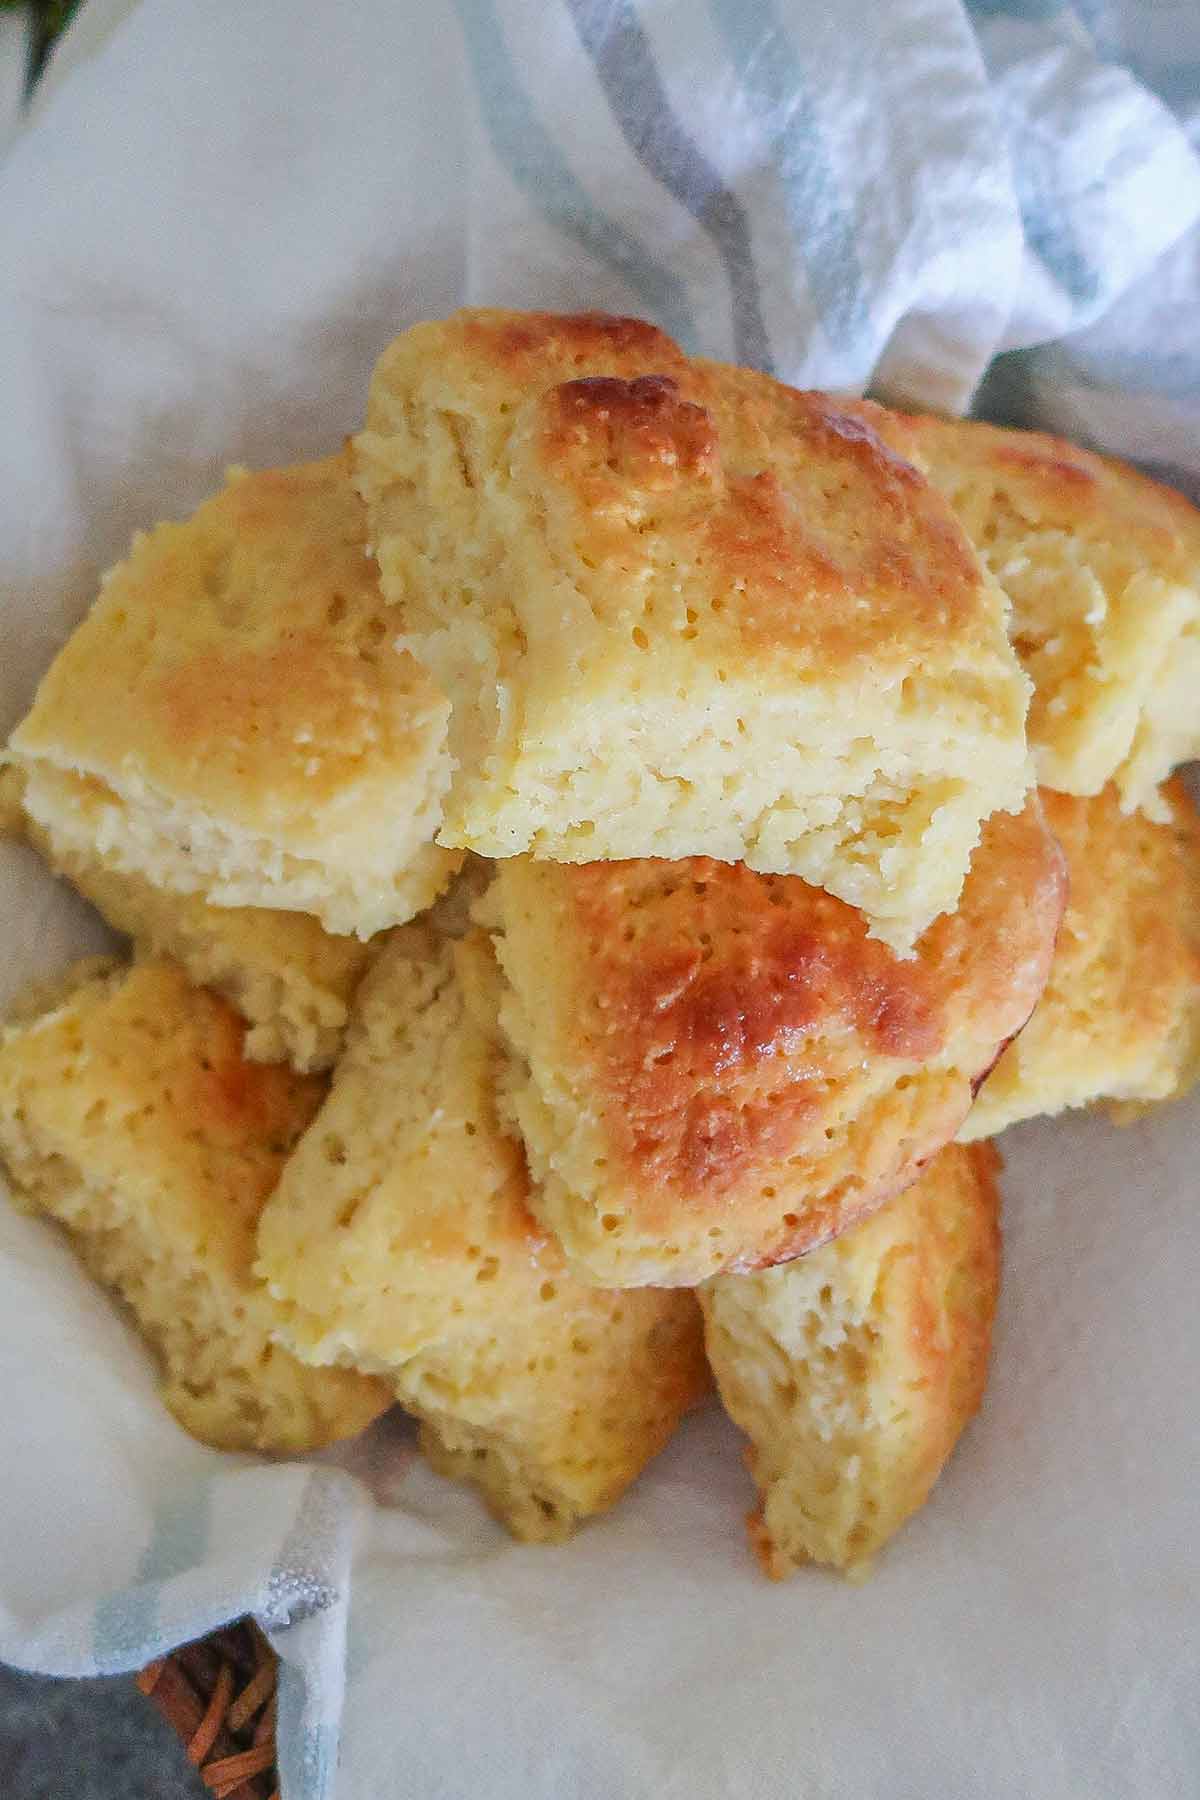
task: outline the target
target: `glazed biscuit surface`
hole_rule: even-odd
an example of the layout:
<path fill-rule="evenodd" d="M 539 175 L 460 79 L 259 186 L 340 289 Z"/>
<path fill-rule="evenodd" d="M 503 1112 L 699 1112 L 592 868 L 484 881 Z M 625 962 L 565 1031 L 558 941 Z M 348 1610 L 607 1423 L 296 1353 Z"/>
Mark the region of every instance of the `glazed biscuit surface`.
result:
<path fill-rule="evenodd" d="M 1157 787 L 1175 766 L 1200 753 L 1200 513 L 1181 495 L 1126 465 L 1058 438 L 967 421 L 893 415 L 869 407 L 860 409 L 902 454 L 911 457 L 946 495 L 981 557 L 1013 601 L 1013 644 L 1034 685 L 1028 734 L 1043 786 L 1090 797 L 1114 781 L 1125 808 L 1147 807 L 1158 816 Z"/>
<path fill-rule="evenodd" d="M 257 1219 L 289 1152 L 320 1104 L 324 1084 L 287 1068 L 252 1064 L 243 1057 L 243 1024 L 222 1000 L 189 984 L 179 966 L 157 959 L 97 974 L 93 968 L 6 1027 L 0 1040 L 0 1151 L 20 1199 L 61 1222 L 91 1273 L 126 1301 L 161 1364 L 164 1400 L 188 1431 L 217 1447 L 297 1451 L 355 1434 L 391 1402 L 385 1386 L 351 1372 L 308 1369 L 274 1342 L 275 1309 L 252 1275 Z"/>
<path fill-rule="evenodd" d="M 987 1137 L 1023 1119 L 1105 1101 L 1133 1111 L 1179 1097 L 1200 1075 L 1200 816 L 1183 782 L 1175 779 L 1164 786 L 1157 811 L 1167 814 L 1161 823 L 1142 812 L 1125 813 L 1113 785 L 1091 799 L 1042 791 L 1043 808 L 1067 861 L 1069 896 L 1046 989 L 1030 1020 L 985 1081 L 959 1136 L 965 1139 Z"/>
<path fill-rule="evenodd" d="M 364 935 L 413 915 L 434 898 L 458 860 L 432 844 L 448 769 L 444 747 L 446 706 L 413 658 L 399 647 L 365 545 L 365 523 L 343 456 L 235 477 L 183 524 L 162 524 L 137 539 L 127 560 L 107 575 L 100 597 L 51 666 L 8 751 L 26 778 L 25 807 L 65 855 L 74 852 L 224 905 L 257 905 L 315 913 L 331 931 Z"/>
<path fill-rule="evenodd" d="M 477 1484 L 491 1508 L 522 1538 L 561 1538 L 586 1516 L 611 1504 L 670 1436 L 683 1413 L 707 1387 L 698 1310 L 691 1294 L 613 1294 L 576 1282 L 529 1206 L 529 1180 L 519 1146 L 500 1129 L 494 1102 L 496 977 L 487 943 L 478 933 L 455 942 L 415 925 L 393 934 L 359 990 L 346 1049 L 327 1102 L 303 1137 L 261 1222 L 259 1267 L 284 1315 L 285 1340 L 310 1361 L 345 1361 L 385 1375 L 398 1399 L 422 1421 L 424 1445 L 436 1467 Z"/>
<path fill-rule="evenodd" d="M 789 1260 L 835 1236 L 911 1180 L 923 1162 L 959 1129 L 977 1083 L 1031 1012 L 1044 986 L 1064 901 L 1062 860 L 1034 800 L 1020 817 L 998 813 L 987 825 L 958 910 L 934 922 L 910 958 L 900 958 L 868 934 L 862 916 L 816 887 L 707 860 L 550 865 L 525 858 L 502 861 L 476 913 L 489 930 L 506 985 L 499 1016 L 508 1059 L 501 1089 L 506 1116 L 524 1140 L 536 1181 L 534 1206 L 584 1278 L 610 1285 L 693 1284 L 722 1271 L 747 1270 Z"/>
<path fill-rule="evenodd" d="M 1023 725 L 1029 690 L 1007 643 L 1007 605 L 937 492 L 867 424 L 823 395 L 801 393 L 753 372 L 688 359 L 662 334 L 636 320 L 483 311 L 409 331 L 380 358 L 356 458 L 385 594 L 452 705 L 450 744 L 456 765 L 440 841 L 500 857 L 523 852 L 558 861 L 703 854 L 806 877 L 866 911 L 877 934 L 903 949 L 956 899 L 982 819 L 998 808 L 1019 810 L 1028 780 Z"/>
<path fill-rule="evenodd" d="M 829 1245 L 785 1267 L 754 1275 L 720 1277 L 700 1290 L 709 1356 L 726 1409 L 751 1440 L 747 1458 L 761 1500 L 749 1533 L 765 1572 L 778 1579 L 813 1561 L 861 1576 L 887 1540 L 922 1506 L 984 1392 L 999 1278 L 999 1205 L 991 1147 L 947 1147 L 916 1181 L 868 1220 Z"/>

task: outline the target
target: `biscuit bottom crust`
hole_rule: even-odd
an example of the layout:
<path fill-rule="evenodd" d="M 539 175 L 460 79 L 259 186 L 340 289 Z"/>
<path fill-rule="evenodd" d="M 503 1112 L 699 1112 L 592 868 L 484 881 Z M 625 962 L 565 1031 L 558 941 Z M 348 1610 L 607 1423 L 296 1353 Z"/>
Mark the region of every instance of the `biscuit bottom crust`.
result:
<path fill-rule="evenodd" d="M 574 1315 L 545 1307 L 540 1322 L 532 1306 L 525 1318 L 499 1323 L 491 1334 L 433 1349 L 398 1371 L 397 1396 L 422 1421 L 421 1444 L 432 1465 L 442 1473 L 476 1485 L 490 1511 L 521 1541 L 563 1541 L 587 1518 L 611 1508 L 641 1469 L 667 1444 L 684 1414 L 710 1387 L 698 1309 L 691 1293 L 604 1294 L 594 1289 Z"/>

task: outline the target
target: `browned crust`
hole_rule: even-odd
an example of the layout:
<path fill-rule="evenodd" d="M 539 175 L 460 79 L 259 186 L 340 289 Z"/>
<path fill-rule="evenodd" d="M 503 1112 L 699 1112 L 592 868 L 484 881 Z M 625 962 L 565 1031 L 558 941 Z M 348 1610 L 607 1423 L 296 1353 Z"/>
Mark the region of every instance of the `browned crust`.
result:
<path fill-rule="evenodd" d="M 235 1210 L 240 1229 L 250 1229 L 277 1182 L 285 1159 L 318 1110 L 329 1085 L 325 1076 L 299 1074 L 288 1066 L 247 1061 L 243 1052 L 247 1026 L 231 1006 L 210 990 L 192 987 L 179 965 L 164 959 L 142 961 L 80 988 L 65 1005 L 69 1031 L 27 1034 L 22 1050 L 31 1058 L 29 1079 L 40 1083 L 60 1075 L 66 1059 L 76 1059 L 70 1077 L 121 1116 L 137 1117 L 152 1099 L 155 1115 L 138 1137 L 146 1167 L 160 1159 L 173 1158 L 181 1181 L 195 1183 L 198 1192 L 218 1188 L 220 1201 Z"/>
<path fill-rule="evenodd" d="M 322 1078 L 297 1076 L 288 1066 L 248 1062 L 243 1054 L 246 1025 L 228 1004 L 208 990 L 192 990 L 192 1027 L 195 1043 L 195 1062 L 171 1091 L 176 1116 L 183 1125 L 194 1120 L 210 1140 L 231 1147 L 263 1143 L 273 1148 L 291 1144 L 308 1124 L 325 1092 Z M 262 1198 L 274 1183 L 268 1181 Z"/>
<path fill-rule="evenodd" d="M 946 419 L 934 415 L 894 413 L 862 401 L 854 408 L 903 454 L 930 470 L 943 487 L 965 477 L 991 478 L 1036 524 L 1073 533 L 1099 531 L 1116 545 L 1127 547 L 1140 561 L 1164 574 L 1181 573 L 1200 555 L 1200 513 L 1183 495 L 1114 457 L 1096 453 L 1051 434 L 990 425 L 979 421 Z"/>
<path fill-rule="evenodd" d="M 247 1026 L 230 1005 L 210 990 L 194 988 L 177 965 L 164 960 L 138 964 L 114 980 L 110 992 L 89 992 L 78 999 L 82 1039 L 91 1045 L 89 1060 L 105 1062 L 113 1088 L 139 1092 L 150 1066 L 170 1107 L 164 1127 L 187 1142 L 237 1159 L 237 1203 L 242 1215 L 253 1218 L 277 1183 L 284 1158 L 314 1117 L 327 1091 L 327 1077 L 298 1074 L 286 1065 L 251 1062 L 243 1055 Z M 161 1044 L 153 1045 L 149 1033 L 161 1033 Z"/>
<path fill-rule="evenodd" d="M 925 1370 L 931 1389 L 943 1396 L 943 1434 L 930 1434 L 930 1485 L 982 1400 L 985 1389 L 1000 1276 L 1000 1198 L 996 1179 L 1001 1165 L 998 1153 L 987 1142 L 967 1147 L 962 1173 L 954 1181 L 952 1193 L 933 1195 L 925 1210 L 919 1247 L 923 1252 L 919 1279 L 914 1285 L 911 1334 L 915 1362 Z"/>
<path fill-rule="evenodd" d="M 1163 784 L 1161 793 L 1170 810 L 1169 823 L 1122 811 L 1118 794 L 1111 785 L 1095 797 L 1076 797 L 1046 790 L 1041 794 L 1047 820 L 1064 848 L 1071 873 L 1071 902 L 1064 919 L 1064 962 L 1068 971 L 1074 962 L 1110 956 L 1111 1031 L 1148 1044 L 1163 1037 L 1183 1005 L 1200 1006 L 1200 815 L 1186 784 L 1176 776 Z"/>
<path fill-rule="evenodd" d="M 541 472 L 588 514 L 591 555 L 627 570 L 657 555 L 705 565 L 712 586 L 727 598 L 727 622 L 747 652 L 768 642 L 807 661 L 877 653 L 891 635 L 930 637 L 959 629 L 980 610 L 980 569 L 973 551 L 941 495 L 870 424 L 822 394 L 797 390 L 751 371 L 695 362 L 670 375 L 590 376 L 549 387 L 539 400 L 536 455 Z M 871 595 L 871 635 L 867 639 L 856 602 Z M 559 341 L 551 329 L 546 350 L 550 365 Z M 642 535 L 653 526 L 657 547 Z"/>
<path fill-rule="evenodd" d="M 70 763 L 109 780 L 130 767 L 176 798 L 273 834 L 287 821 L 311 831 L 311 819 L 383 756 L 405 776 L 407 758 L 423 779 L 436 696 L 413 661 L 397 651 L 366 543 L 365 509 L 350 480 L 349 455 L 238 476 L 183 524 L 161 524 L 137 541 L 105 585 L 96 606 L 56 659 L 15 742 L 18 749 Z"/>
<path fill-rule="evenodd" d="M 808 883 L 702 859 L 581 864 L 562 875 L 571 934 L 579 941 L 579 1004 L 594 1066 L 593 1089 L 613 1145 L 650 1213 L 666 1220 L 679 1205 L 718 1213 L 744 1183 L 822 1142 L 839 1080 L 872 1057 L 895 1063 L 897 1080 L 944 1052 L 961 1059 L 965 1113 L 970 1078 L 992 1063 L 998 1045 L 1025 1020 L 1044 984 L 1066 892 L 1061 858 L 1033 801 L 1022 816 L 997 815 L 988 823 L 957 913 L 937 920 L 907 960 L 868 936 L 863 915 Z M 847 1223 L 838 1195 L 787 1222 L 792 1234 L 763 1252 L 761 1267 L 809 1249 Z M 896 1187 L 917 1171 L 907 1166 L 892 1171 Z"/>
<path fill-rule="evenodd" d="M 822 394 L 794 390 L 742 371 L 717 368 L 710 375 L 715 410 L 727 440 L 725 506 L 714 515 L 706 537 L 710 552 L 729 586 L 746 585 L 737 621 L 748 645 L 768 638 L 795 652 L 808 644 L 816 630 L 824 653 L 846 657 L 865 648 L 856 601 L 870 594 L 872 630 L 932 635 L 958 631 L 979 610 L 980 572 L 975 554 L 940 495 L 868 425 Z M 741 439 L 752 434 L 763 441 L 758 456 L 773 466 L 748 466 Z"/>
<path fill-rule="evenodd" d="M 467 310 L 403 336 L 384 354 L 376 379 L 378 418 L 387 418 L 389 388 L 496 422 L 511 418 L 516 461 L 527 451 L 537 499 L 570 515 L 563 542 L 597 571 L 596 594 L 607 607 L 637 591 L 639 572 L 675 559 L 703 571 L 694 584 L 722 598 L 726 640 L 752 654 L 770 646 L 806 668 L 824 669 L 850 661 L 895 663 L 904 651 L 944 663 L 947 637 L 996 645 L 996 608 L 973 551 L 944 498 L 876 428 L 869 413 L 821 393 L 801 391 L 752 370 L 686 357 L 674 342 L 644 321 L 595 313 L 563 314 Z M 870 595 L 869 623 L 857 603 Z"/>
<path fill-rule="evenodd" d="M 498 366 L 506 367 L 523 380 L 546 364 L 593 363 L 598 359 L 615 361 L 620 365 L 639 364 L 659 372 L 680 366 L 687 360 L 671 338 L 643 319 L 594 310 L 575 313 L 556 313 L 545 311 L 515 312 L 469 308 L 457 315 L 465 343 L 477 354 Z"/>
<path fill-rule="evenodd" d="M 651 494 L 669 489 L 682 479 L 702 477 L 712 482 L 719 471 L 717 431 L 711 417 L 704 409 L 681 397 L 677 381 L 665 375 L 648 375 L 629 381 L 607 376 L 586 377 L 551 388 L 541 399 L 542 461 L 562 478 L 576 477 L 582 497 L 602 502 L 621 484 L 634 483 Z"/>
<path fill-rule="evenodd" d="M 603 1017 L 601 1079 L 624 1155 L 644 1183 L 720 1194 L 739 1180 L 749 1164 L 779 1159 L 822 1110 L 820 1059 L 801 1060 L 809 1040 L 850 1031 L 861 1039 L 864 1055 L 883 1054 L 915 1060 L 935 1055 L 945 1038 L 929 967 L 919 959 L 904 963 L 867 934 L 861 916 L 820 889 L 706 859 L 677 864 L 648 861 L 584 865 L 571 893 L 577 922 L 590 951 L 590 976 Z"/>

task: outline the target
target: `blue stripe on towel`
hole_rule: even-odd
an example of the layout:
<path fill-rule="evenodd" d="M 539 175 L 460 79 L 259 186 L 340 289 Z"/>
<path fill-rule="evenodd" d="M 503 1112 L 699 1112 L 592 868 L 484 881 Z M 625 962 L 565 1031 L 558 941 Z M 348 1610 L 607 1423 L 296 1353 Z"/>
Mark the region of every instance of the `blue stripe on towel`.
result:
<path fill-rule="evenodd" d="M 741 85 L 756 113 L 770 120 L 768 139 L 785 193 L 791 235 L 804 264 L 809 288 L 818 308 L 822 332 L 839 351 L 860 341 L 869 317 L 857 248 L 854 215 L 844 202 L 832 163 L 825 151 L 818 114 L 801 61 L 770 0 L 709 0 L 710 10 L 724 38 Z"/>
<path fill-rule="evenodd" d="M 1010 16 L 1033 22 L 1040 22 L 1053 18 L 1062 12 L 1066 0 L 966 0 L 968 12 L 980 17 Z"/>
<path fill-rule="evenodd" d="M 515 184 L 553 229 L 574 240 L 589 254 L 621 276 L 655 320 L 690 351 L 697 349 L 696 333 L 684 285 L 670 270 L 656 260 L 634 235 L 596 206 L 569 166 L 559 146 L 537 116 L 510 53 L 491 0 L 454 0 L 488 136 L 494 151 Z"/>
<path fill-rule="evenodd" d="M 156 1507 L 150 1541 L 140 1561 L 134 1585 L 101 1599 L 94 1609 L 91 1637 L 96 1666 L 100 1672 L 120 1672 L 137 1666 L 155 1653 L 162 1582 L 202 1563 L 207 1555 L 210 1535 L 210 1487 L 207 1480 L 197 1479 L 181 1493 L 176 1492 Z"/>
<path fill-rule="evenodd" d="M 1057 165 L 1062 153 L 1060 144 L 1033 120 L 1018 121 L 1010 139 L 1013 181 L 1026 241 L 1048 273 L 1076 307 L 1092 307 L 1101 295 L 1103 272 L 1076 232 L 1069 208 L 1059 187 Z M 1064 12 L 1063 0 L 966 0 L 968 13 L 981 21 L 1007 16 L 1031 22 L 1047 22 Z M 982 45 L 986 56 L 986 36 Z"/>
<path fill-rule="evenodd" d="M 311 1701 L 307 1676 L 298 1664 L 281 1659 L 278 1680 L 277 1741 L 281 1758 L 280 1773 L 291 1800 L 327 1800 L 331 1796 L 339 1758 L 340 1734 L 334 1726 L 326 1723 L 312 1723 L 309 1717 Z"/>
<path fill-rule="evenodd" d="M 651 44 L 629 0 L 565 0 L 582 41 L 592 59 L 617 124 L 638 161 L 689 212 L 711 238 L 725 268 L 730 290 L 735 353 L 739 361 L 770 372 L 773 362 L 761 307 L 749 224 L 744 207 L 676 117 L 658 69 Z"/>
<path fill-rule="evenodd" d="M 1013 149 L 1014 183 L 1026 241 L 1051 276 L 1077 307 L 1093 306 L 1101 292 L 1103 272 L 1082 243 L 1060 194 L 1056 192 L 1054 168 L 1055 147 L 1039 143 L 1036 132 L 1026 132 Z"/>

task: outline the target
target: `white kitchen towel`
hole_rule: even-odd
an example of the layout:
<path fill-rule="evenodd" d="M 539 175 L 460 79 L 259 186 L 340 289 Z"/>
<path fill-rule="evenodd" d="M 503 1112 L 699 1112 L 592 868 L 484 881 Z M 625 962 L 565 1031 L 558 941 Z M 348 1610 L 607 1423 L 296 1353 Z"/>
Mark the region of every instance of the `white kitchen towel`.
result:
<path fill-rule="evenodd" d="M 30 18 L 24 7 L 0 12 L 0 154 L 21 124 L 30 64 Z"/>
<path fill-rule="evenodd" d="M 643 312 L 706 353 L 758 362 L 789 378 L 954 409 L 982 398 L 1007 416 L 1047 420 L 1200 482 L 1200 366 L 1190 332 L 1200 288 L 1199 13 L 1192 0 L 1010 0 L 545 0 L 207 0 L 91 0 L 0 169 L 1 726 L 25 707 L 37 676 L 135 527 L 191 508 L 232 460 L 260 465 L 325 450 L 360 421 L 371 362 L 397 328 L 467 300 Z M 246 1609 L 258 1613 L 285 1656 L 279 1736 L 286 1800 L 332 1800 L 344 1689 L 341 1795 L 839 1800 L 1104 1800 L 1192 1794 L 1200 1767 L 1196 1593 L 1198 1107 L 1188 1104 L 1124 1133 L 1091 1119 L 1015 1133 L 1008 1177 L 1006 1294 L 990 1399 L 935 1497 L 862 1591 L 817 1574 L 774 1589 L 756 1575 L 740 1535 L 749 1495 L 733 1434 L 713 1411 L 690 1424 L 618 1512 L 560 1550 L 520 1549 L 417 1461 L 404 1429 L 386 1421 L 336 1467 L 222 1458 L 192 1445 L 159 1409 L 143 1354 L 52 1233 L 0 1205 L 0 1657 L 62 1674 L 127 1668 Z M 96 926 L 25 852 L 5 845 L 0 856 L 4 992 L 94 942 Z"/>

